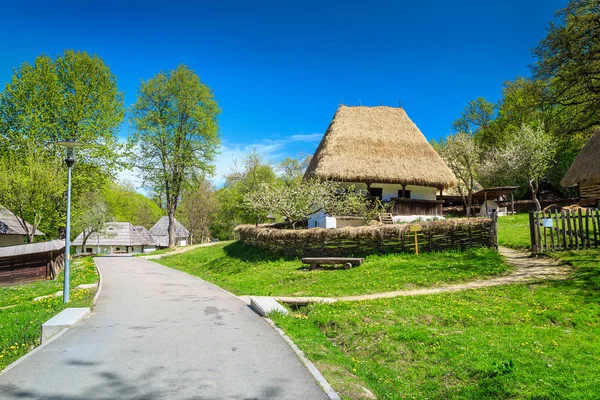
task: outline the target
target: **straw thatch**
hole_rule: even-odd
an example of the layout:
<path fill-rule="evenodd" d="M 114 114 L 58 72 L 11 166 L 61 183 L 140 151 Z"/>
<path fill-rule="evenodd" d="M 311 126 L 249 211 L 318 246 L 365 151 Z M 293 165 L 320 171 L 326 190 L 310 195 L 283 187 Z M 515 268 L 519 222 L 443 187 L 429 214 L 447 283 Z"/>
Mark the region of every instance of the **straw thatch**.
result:
<path fill-rule="evenodd" d="M 86 242 L 87 245 L 114 246 L 156 246 L 157 242 L 147 229 L 142 226 L 134 226 L 129 222 L 108 222 L 100 234 L 95 232 L 90 235 Z M 72 243 L 73 246 L 79 246 L 83 245 L 83 233 L 80 233 Z"/>
<path fill-rule="evenodd" d="M 168 236 L 168 227 L 169 221 L 168 216 L 162 216 L 159 220 L 149 231 L 156 241 L 159 247 L 168 247 L 169 243 Z M 176 219 L 174 221 L 174 231 L 175 239 L 178 240 L 186 239 L 190 236 L 190 232 Z"/>
<path fill-rule="evenodd" d="M 5 235 L 27 235 L 27 231 L 22 226 L 20 218 L 16 216 L 13 212 L 4 207 L 0 206 L 0 234 Z M 45 235 L 40 231 L 36 229 L 35 235 L 38 236 Z M 25 221 L 25 224 L 30 231 L 32 229 L 32 225 Z"/>
<path fill-rule="evenodd" d="M 575 159 L 564 177 L 561 181 L 561 185 L 565 187 L 573 186 L 578 184 L 580 185 L 600 184 L 600 162 L 597 161 L 600 154 L 600 129 L 597 129 L 595 133 L 581 150 Z"/>
<path fill-rule="evenodd" d="M 341 105 L 338 109 L 312 159 L 305 176 L 337 181 L 352 182 L 390 183 L 436 187 L 445 189 L 457 185 L 455 176 L 403 109 L 383 106 L 373 107 L 349 107 Z"/>

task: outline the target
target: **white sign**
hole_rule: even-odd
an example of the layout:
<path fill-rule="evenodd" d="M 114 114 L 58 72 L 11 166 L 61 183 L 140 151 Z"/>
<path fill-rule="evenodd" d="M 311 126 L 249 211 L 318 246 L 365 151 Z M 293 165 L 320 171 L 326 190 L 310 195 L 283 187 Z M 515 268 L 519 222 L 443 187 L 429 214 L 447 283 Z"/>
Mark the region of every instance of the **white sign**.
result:
<path fill-rule="evenodd" d="M 552 228 L 553 226 L 553 220 L 550 218 L 543 218 L 545 219 L 541 219 L 541 225 L 546 228 Z"/>

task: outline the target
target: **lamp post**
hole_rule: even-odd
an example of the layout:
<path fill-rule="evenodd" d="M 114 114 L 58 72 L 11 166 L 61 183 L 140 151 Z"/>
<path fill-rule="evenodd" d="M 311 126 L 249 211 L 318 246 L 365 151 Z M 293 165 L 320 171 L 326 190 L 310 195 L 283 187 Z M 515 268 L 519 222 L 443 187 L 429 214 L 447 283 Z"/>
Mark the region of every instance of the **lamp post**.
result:
<path fill-rule="evenodd" d="M 71 169 L 75 162 L 74 154 L 75 152 L 75 148 L 83 145 L 73 140 L 58 141 L 57 144 L 66 148 L 66 155 L 65 162 L 68 168 L 68 184 L 67 199 L 66 222 L 65 253 L 64 283 L 63 294 L 63 303 L 67 303 L 69 301 L 70 279 L 70 219 L 71 197 Z"/>

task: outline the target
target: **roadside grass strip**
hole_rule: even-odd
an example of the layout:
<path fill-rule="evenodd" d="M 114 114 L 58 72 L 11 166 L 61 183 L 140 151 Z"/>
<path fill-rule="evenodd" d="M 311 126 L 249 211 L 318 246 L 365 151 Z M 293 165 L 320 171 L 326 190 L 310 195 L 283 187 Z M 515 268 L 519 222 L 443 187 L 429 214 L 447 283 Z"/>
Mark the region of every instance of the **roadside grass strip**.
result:
<path fill-rule="evenodd" d="M 47 296 L 62 290 L 64 276 L 61 272 L 56 280 L 47 280 L 17 285 L 0 287 L 0 307 L 7 307 L 0 310 L 0 370 L 19 358 L 40 344 L 41 330 L 41 325 L 67 307 L 90 307 L 96 290 L 92 289 L 73 290 L 71 294 L 71 301 L 65 305 L 62 301 L 62 297 L 48 297 L 37 300 L 33 299 L 42 296 Z M 98 281 L 98 276 L 92 258 L 87 257 L 74 260 L 71 265 L 71 283 L 72 287 L 82 284 L 90 284 Z"/>

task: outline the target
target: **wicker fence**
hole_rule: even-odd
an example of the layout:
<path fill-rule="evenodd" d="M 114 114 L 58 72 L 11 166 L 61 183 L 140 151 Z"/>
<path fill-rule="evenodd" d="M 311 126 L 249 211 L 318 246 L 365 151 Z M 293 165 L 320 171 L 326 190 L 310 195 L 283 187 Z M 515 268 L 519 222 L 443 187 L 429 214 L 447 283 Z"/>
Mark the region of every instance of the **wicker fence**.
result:
<path fill-rule="evenodd" d="M 429 252 L 453 249 L 460 250 L 476 247 L 488 247 L 497 248 L 497 218 L 494 214 L 492 218 L 455 219 L 411 224 L 353 227 L 334 229 L 317 228 L 293 230 L 289 229 L 277 229 L 272 226 L 241 225 L 235 229 L 240 241 L 247 245 L 259 247 L 279 255 L 291 257 L 320 256 L 362 256 L 372 254 L 415 252 L 415 233 L 417 237 L 419 252 Z M 420 226 L 417 232 L 411 231 L 411 226 Z"/>

